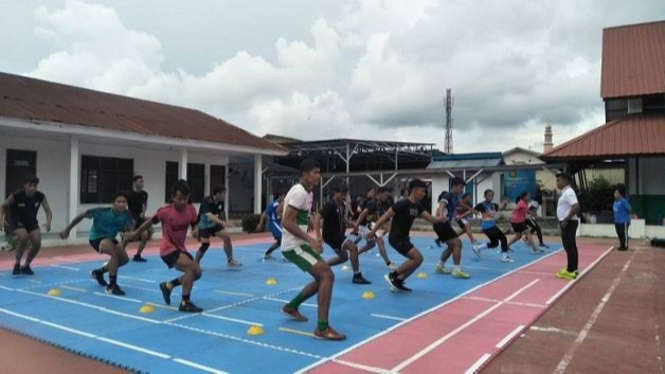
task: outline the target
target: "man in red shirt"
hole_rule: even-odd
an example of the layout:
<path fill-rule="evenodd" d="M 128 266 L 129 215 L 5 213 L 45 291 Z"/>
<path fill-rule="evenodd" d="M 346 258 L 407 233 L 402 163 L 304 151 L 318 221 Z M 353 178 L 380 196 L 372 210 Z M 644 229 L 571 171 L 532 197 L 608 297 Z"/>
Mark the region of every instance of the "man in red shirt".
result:
<path fill-rule="evenodd" d="M 160 256 L 169 269 L 175 268 L 185 274 L 168 282 L 161 283 L 160 287 L 166 304 L 170 305 L 170 298 L 173 288 L 182 285 L 182 301 L 179 306 L 179 312 L 199 313 L 204 310 L 191 303 L 190 296 L 194 282 L 201 277 L 202 271 L 198 264 L 187 250 L 185 244 L 188 228 L 191 224 L 193 237 L 198 236 L 198 221 L 196 209 L 188 202 L 189 188 L 185 180 L 180 180 L 173 185 L 171 195 L 172 203 L 159 209 L 152 217 L 152 219 L 145 222 L 131 234 L 134 239 L 144 231 L 148 229 L 154 224 L 161 222 L 162 226 L 162 237 L 160 245 Z"/>

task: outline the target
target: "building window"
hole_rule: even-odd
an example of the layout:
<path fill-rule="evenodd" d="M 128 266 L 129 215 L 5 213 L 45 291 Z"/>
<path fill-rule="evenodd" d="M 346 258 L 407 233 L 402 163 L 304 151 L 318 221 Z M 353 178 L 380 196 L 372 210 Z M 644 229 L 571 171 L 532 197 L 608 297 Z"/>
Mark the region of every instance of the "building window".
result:
<path fill-rule="evenodd" d="M 210 165 L 210 189 L 211 193 L 214 188 L 220 186 L 224 186 L 226 178 L 225 171 L 225 166 L 217 165 Z"/>
<path fill-rule="evenodd" d="M 179 173 L 178 169 L 180 163 L 176 162 L 166 161 L 165 184 L 165 203 L 171 203 L 171 189 L 174 184 L 178 181 Z"/>
<path fill-rule="evenodd" d="M 83 155 L 81 162 L 81 188 L 80 199 L 82 204 L 103 204 L 110 203 L 114 194 L 119 191 L 126 191 L 132 188 L 133 166 L 133 160 L 108 157 L 88 156 Z"/>
<path fill-rule="evenodd" d="M 634 98 L 628 100 L 628 112 L 629 114 L 642 113 L 643 109 L 643 102 L 641 98 Z"/>
<path fill-rule="evenodd" d="M 203 200 L 205 192 L 205 164 L 196 164 L 188 163 L 187 168 L 187 180 L 190 190 L 190 199 L 192 203 L 199 203 Z"/>

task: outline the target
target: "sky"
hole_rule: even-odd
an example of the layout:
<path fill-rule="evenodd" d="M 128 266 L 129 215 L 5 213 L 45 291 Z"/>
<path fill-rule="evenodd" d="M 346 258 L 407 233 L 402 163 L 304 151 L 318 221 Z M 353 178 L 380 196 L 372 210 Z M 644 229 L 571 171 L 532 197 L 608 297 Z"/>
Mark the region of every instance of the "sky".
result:
<path fill-rule="evenodd" d="M 0 71 L 198 109 L 261 136 L 270 133 L 306 140 L 345 138 L 423 142 L 443 147 L 445 119 L 444 97 L 447 88 L 453 89 L 454 153 L 500 151 L 519 146 L 542 152 L 544 126 L 553 125 L 555 146 L 604 123 L 603 103 L 600 94 L 602 28 L 665 19 L 665 0 L 490 1 L 486 0 L 349 0 L 323 1 L 301 0 L 179 0 L 51 0 L 0 0 Z"/>

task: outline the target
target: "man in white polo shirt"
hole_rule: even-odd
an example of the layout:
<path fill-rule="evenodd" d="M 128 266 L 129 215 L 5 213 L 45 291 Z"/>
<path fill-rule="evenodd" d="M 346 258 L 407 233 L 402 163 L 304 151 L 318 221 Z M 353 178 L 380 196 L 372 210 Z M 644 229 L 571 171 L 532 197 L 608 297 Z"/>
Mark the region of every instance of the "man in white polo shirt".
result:
<path fill-rule="evenodd" d="M 557 216 L 561 232 L 561 237 L 563 246 L 567 254 L 567 267 L 562 269 L 556 274 L 558 278 L 572 280 L 576 278 L 578 273 L 578 252 L 576 244 L 576 232 L 579 224 L 578 215 L 580 208 L 576 194 L 571 185 L 572 176 L 567 173 L 561 173 L 556 175 L 557 179 L 557 188 L 561 191 L 561 195 L 558 201 L 557 212 Z"/>

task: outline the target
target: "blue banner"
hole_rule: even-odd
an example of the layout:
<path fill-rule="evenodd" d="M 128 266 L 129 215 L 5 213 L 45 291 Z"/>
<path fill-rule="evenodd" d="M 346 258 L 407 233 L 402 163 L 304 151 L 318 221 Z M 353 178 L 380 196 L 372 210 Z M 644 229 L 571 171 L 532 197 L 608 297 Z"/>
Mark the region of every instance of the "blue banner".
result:
<path fill-rule="evenodd" d="M 513 202 L 524 190 L 530 193 L 532 198 L 536 191 L 536 170 L 514 170 L 504 173 L 503 178 L 503 182 L 504 196 L 506 196 Z"/>

